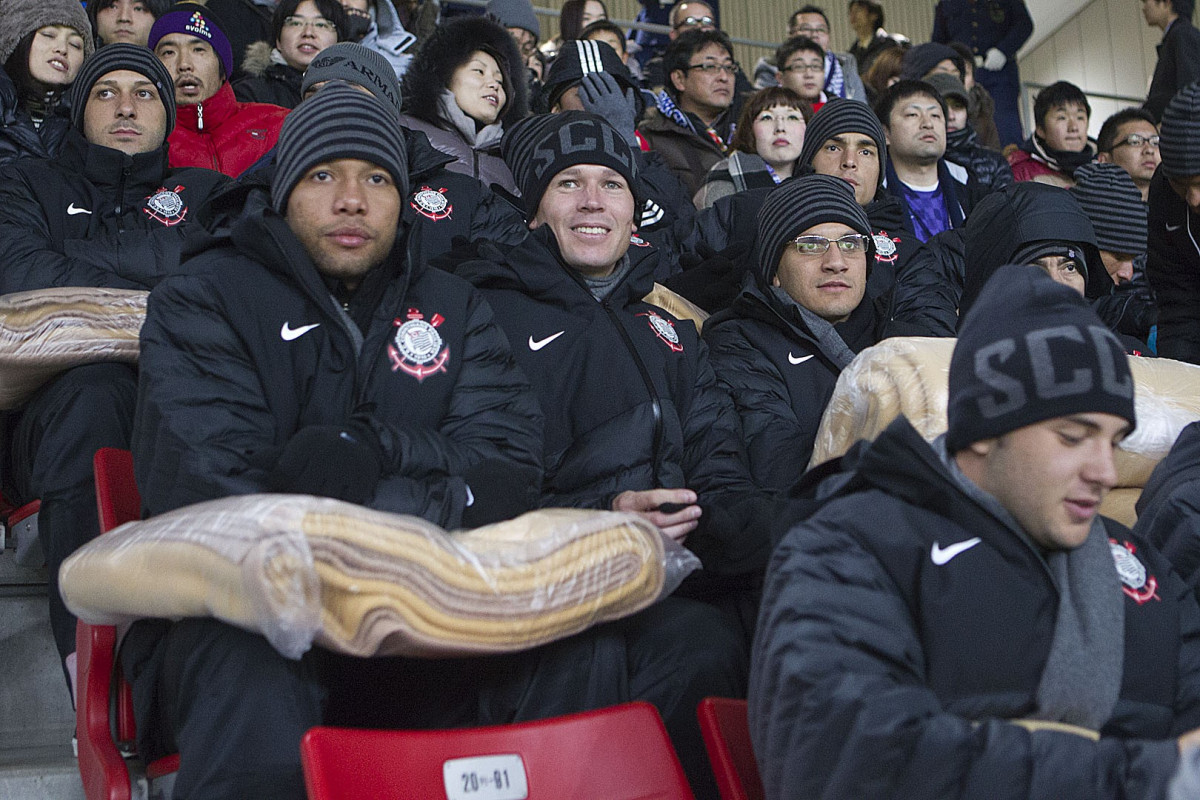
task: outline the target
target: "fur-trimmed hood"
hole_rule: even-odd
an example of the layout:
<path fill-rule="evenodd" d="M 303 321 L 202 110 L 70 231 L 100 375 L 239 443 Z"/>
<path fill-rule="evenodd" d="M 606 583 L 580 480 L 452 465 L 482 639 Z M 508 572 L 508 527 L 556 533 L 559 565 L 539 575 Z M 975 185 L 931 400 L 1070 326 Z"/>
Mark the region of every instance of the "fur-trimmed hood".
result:
<path fill-rule="evenodd" d="M 508 100 L 499 121 L 506 130 L 529 113 L 527 72 L 515 42 L 505 29 L 491 19 L 480 16 L 461 16 L 453 18 L 439 27 L 422 46 L 403 77 L 404 111 L 412 116 L 442 127 L 447 125 L 438 117 L 438 100 L 456 68 L 465 62 L 473 51 L 487 49 L 502 56 L 501 68 L 505 75 L 505 90 Z"/>
<path fill-rule="evenodd" d="M 274 46 L 267 41 L 256 41 L 247 46 L 242 64 L 242 70 L 246 75 L 256 77 L 263 77 L 268 67 L 277 62 L 273 58 Z"/>
<path fill-rule="evenodd" d="M 38 0 L 34 3 L 27 0 L 0 0 L 0 64 L 4 63 L 14 51 L 22 38 L 33 31 L 48 25 L 64 25 L 76 29 L 83 37 L 85 58 L 95 52 L 92 28 L 84 9 L 77 0 Z"/>

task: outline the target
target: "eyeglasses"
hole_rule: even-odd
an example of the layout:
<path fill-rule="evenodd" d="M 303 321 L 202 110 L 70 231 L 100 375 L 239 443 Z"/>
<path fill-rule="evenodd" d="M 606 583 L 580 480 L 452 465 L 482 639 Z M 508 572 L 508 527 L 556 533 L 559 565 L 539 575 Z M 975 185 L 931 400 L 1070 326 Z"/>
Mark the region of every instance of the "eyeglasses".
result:
<path fill-rule="evenodd" d="M 1139 148 L 1148 143 L 1154 148 L 1158 148 L 1160 143 L 1160 135 L 1145 136 L 1138 134 L 1131 134 L 1113 144 L 1114 148 L 1124 145 Z"/>
<path fill-rule="evenodd" d="M 811 37 L 812 35 L 819 34 L 829 34 L 829 28 L 824 26 L 799 26 L 792 29 L 788 32 L 792 35 L 803 35 Z"/>
<path fill-rule="evenodd" d="M 811 64 L 797 63 L 791 64 L 783 68 L 783 72 L 802 73 L 811 73 L 816 74 L 824 72 L 824 63 Z"/>
<path fill-rule="evenodd" d="M 716 20 L 710 16 L 688 16 L 678 22 L 675 26 L 674 30 L 679 30 L 686 27 L 695 27 L 700 26 L 711 27 L 715 26 Z"/>
<path fill-rule="evenodd" d="M 860 234 L 848 234 L 836 239 L 832 239 L 817 235 L 802 235 L 791 241 L 800 255 L 821 255 L 827 252 L 831 244 L 836 243 L 838 250 L 844 254 L 858 254 L 866 252 L 868 237 Z"/>
<path fill-rule="evenodd" d="M 335 23 L 324 18 L 310 19 L 294 16 L 284 18 L 283 27 L 289 29 L 299 31 L 311 25 L 315 30 L 326 33 L 337 33 L 337 28 Z"/>
<path fill-rule="evenodd" d="M 713 75 L 720 72 L 733 76 L 739 71 L 740 65 L 736 62 L 732 62 L 727 64 L 707 63 L 691 65 L 684 68 L 684 71 L 699 70 L 706 75 Z"/>

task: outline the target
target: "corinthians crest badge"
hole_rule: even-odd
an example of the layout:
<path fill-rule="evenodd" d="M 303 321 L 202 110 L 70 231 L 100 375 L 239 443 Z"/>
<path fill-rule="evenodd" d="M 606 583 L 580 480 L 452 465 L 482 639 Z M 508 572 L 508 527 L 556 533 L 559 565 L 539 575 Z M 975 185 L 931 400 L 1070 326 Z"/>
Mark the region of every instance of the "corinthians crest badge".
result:
<path fill-rule="evenodd" d="M 147 202 L 143 210 L 149 217 L 169 227 L 177 225 L 185 219 L 188 210 L 178 192 L 186 188 L 182 186 L 176 186 L 172 191 L 162 187 L 156 193 L 147 198 Z"/>
<path fill-rule="evenodd" d="M 1157 581 L 1155 576 L 1148 574 L 1144 565 L 1136 555 L 1136 547 L 1130 542 L 1119 543 L 1110 538 L 1110 546 L 1118 575 L 1122 585 L 1122 591 L 1140 605 L 1152 599 L 1160 600 L 1157 594 Z"/>
<path fill-rule="evenodd" d="M 886 232 L 882 230 L 873 236 L 876 253 L 876 260 L 880 262 L 893 263 L 898 259 L 896 243 L 900 240 L 891 238 Z"/>
<path fill-rule="evenodd" d="M 681 352 L 684 350 L 677 332 L 674 327 L 673 322 L 659 315 L 653 311 L 636 315 L 647 317 L 650 328 L 673 352 Z"/>
<path fill-rule="evenodd" d="M 440 314 L 435 314 L 427 321 L 417 308 L 408 308 L 405 320 L 396 319 L 392 322 L 397 329 L 387 350 L 393 371 L 401 370 L 422 381 L 427 377 L 439 372 L 445 372 L 449 356 L 449 347 L 445 344 L 437 329 L 445 320 Z"/>
<path fill-rule="evenodd" d="M 418 213 L 434 221 L 450 218 L 454 208 L 445 194 L 446 188 L 435 190 L 428 186 L 422 186 L 420 191 L 416 192 L 410 202 L 411 207 Z"/>

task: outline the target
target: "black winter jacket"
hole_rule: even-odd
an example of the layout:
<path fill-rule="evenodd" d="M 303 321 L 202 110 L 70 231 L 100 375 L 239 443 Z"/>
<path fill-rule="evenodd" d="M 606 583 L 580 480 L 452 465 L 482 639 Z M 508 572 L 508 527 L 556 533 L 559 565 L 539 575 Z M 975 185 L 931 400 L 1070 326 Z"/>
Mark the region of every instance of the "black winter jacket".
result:
<path fill-rule="evenodd" d="M 40 128 L 34 125 L 33 121 L 21 107 L 18 92 L 12 80 L 0 65 L 0 166 L 24 157 L 51 158 L 58 154 L 70 124 L 65 110 L 60 106 L 55 113 L 44 120 Z"/>
<path fill-rule="evenodd" d="M 1200 364 L 1200 243 L 1200 216 L 1189 209 L 1185 201 L 1173 191 L 1160 167 L 1152 179 L 1148 197 L 1149 207 L 1148 223 L 1149 245 L 1146 273 L 1158 301 L 1158 355 L 1165 357 Z"/>
<path fill-rule="evenodd" d="M 483 243 L 476 259 L 463 262 L 455 272 L 480 288 L 494 308 L 521 365 L 538 392 L 546 418 L 543 505 L 608 509 L 620 491 L 687 487 L 697 492 L 704 516 L 686 542 L 710 572 L 732 574 L 761 570 L 767 556 L 765 525 L 755 524 L 766 511 L 764 496 L 755 489 L 744 464 L 740 428 L 729 396 L 718 387 L 703 344 L 691 322 L 682 322 L 641 299 L 650 291 L 658 252 L 648 244 L 630 247 L 631 270 L 603 302 L 597 301 L 576 273 L 562 264 L 549 226 L 540 226 L 522 245 L 505 248 Z"/>
<path fill-rule="evenodd" d="M 1200 78 L 1200 31 L 1193 26 L 1189 17 L 1180 16 L 1168 29 L 1156 47 L 1158 58 L 1149 90 L 1143 107 L 1151 113 L 1160 122 L 1163 111 L 1178 91 Z"/>
<path fill-rule="evenodd" d="M 380 444 L 383 469 L 369 507 L 420 516 L 448 529 L 459 526 L 468 497 L 464 474 L 484 463 L 528 475 L 535 486 L 540 475 L 542 418 L 537 402 L 485 300 L 465 282 L 405 257 L 402 234 L 377 275 L 378 300 L 354 321 L 333 296 L 285 220 L 270 209 L 265 192 L 254 192 L 236 225 L 152 292 L 141 338 L 139 401 L 132 443 L 136 473 L 144 504 L 150 515 L 215 497 L 266 491 L 267 477 L 286 442 L 302 427 L 346 424 L 352 418 L 369 426 Z"/>
<path fill-rule="evenodd" d="M 1114 578 L 1112 591 L 1124 592 L 1124 666 L 1119 700 L 1098 741 L 1052 731 L 1033 732 L 1005 721 L 1031 715 L 1057 621 L 1059 590 L 1041 554 L 963 493 L 930 445 L 901 417 L 870 446 L 858 445 L 845 460 L 841 487 L 819 512 L 786 534 L 769 567 L 752 662 L 749 702 L 750 729 L 768 798 L 989 798 L 993 800 L 1079 800 L 1162 797 L 1179 757 L 1174 737 L 1200 724 L 1200 609 L 1188 588 L 1154 549 L 1111 520 L 1102 520 L 1114 547 L 1136 545 L 1132 555 L 1145 569 L 1143 589 L 1154 579 L 1157 601 L 1139 602 Z M 937 564 L 932 553 L 978 537 L 979 542 Z"/>
<path fill-rule="evenodd" d="M 976 133 L 969 125 L 963 129 L 949 133 L 947 137 L 947 148 L 944 156 L 945 160 L 965 168 L 983 189 L 989 192 L 1009 185 L 1014 182 L 1011 166 L 1003 155 L 980 144 Z"/>
<path fill-rule="evenodd" d="M 758 486 L 778 491 L 790 487 L 806 471 L 822 416 L 842 368 L 823 348 L 798 312 L 771 292 L 764 291 L 751 276 L 731 308 L 706 320 L 703 336 L 710 349 L 710 359 L 719 382 L 729 390 L 741 420 L 751 473 Z M 877 342 L 880 317 L 873 302 L 865 298 L 847 320 L 833 327 L 855 354 Z"/>
<path fill-rule="evenodd" d="M 270 63 L 259 74 L 249 74 L 233 83 L 232 87 L 238 101 L 268 103 L 291 109 L 295 108 L 302 101 L 301 89 L 304 73 L 286 64 Z"/>
<path fill-rule="evenodd" d="M 167 170 L 167 147 L 134 156 L 87 142 L 80 133 L 69 131 L 58 159 L 22 159 L 0 171 L 0 250 L 5 256 L 0 274 L 0 293 L 65 286 L 92 286 L 129 289 L 149 289 L 178 266 L 187 236 L 200 227 L 186 224 L 214 190 L 229 179 L 211 170 L 192 168 Z"/>
<path fill-rule="evenodd" d="M 1160 461 L 1143 488 L 1136 505 L 1138 518 L 1134 531 L 1155 545 L 1200 598 L 1200 508 L 1196 501 L 1200 491 L 1200 423 L 1194 422 L 1183 428 L 1167 456 Z"/>

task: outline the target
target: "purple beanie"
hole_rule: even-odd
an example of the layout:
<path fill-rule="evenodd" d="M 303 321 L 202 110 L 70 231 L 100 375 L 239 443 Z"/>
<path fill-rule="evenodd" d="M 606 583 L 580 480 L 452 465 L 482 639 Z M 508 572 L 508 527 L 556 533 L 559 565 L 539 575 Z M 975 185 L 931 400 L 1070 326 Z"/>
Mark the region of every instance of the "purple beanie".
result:
<path fill-rule="evenodd" d="M 213 15 L 202 6 L 195 3 L 181 3 L 174 6 L 156 20 L 149 34 L 147 45 L 152 50 L 156 49 L 158 42 L 167 35 L 179 33 L 200 39 L 210 44 L 221 62 L 224 70 L 224 77 L 227 81 L 233 73 L 233 56 L 232 47 L 227 37 L 215 22 Z"/>

